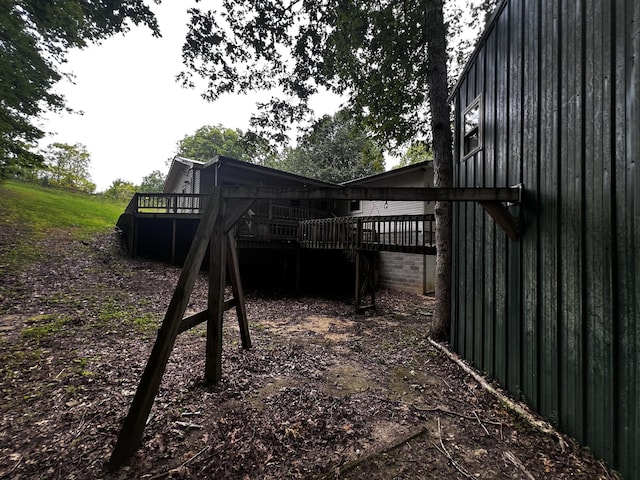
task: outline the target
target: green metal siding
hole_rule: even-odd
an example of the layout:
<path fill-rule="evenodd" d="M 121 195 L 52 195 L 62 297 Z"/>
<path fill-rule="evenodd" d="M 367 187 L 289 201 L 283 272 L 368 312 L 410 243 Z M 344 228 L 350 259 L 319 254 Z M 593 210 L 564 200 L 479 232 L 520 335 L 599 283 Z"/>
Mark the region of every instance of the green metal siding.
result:
<path fill-rule="evenodd" d="M 509 208 L 522 220 L 523 233 L 520 241 L 512 242 L 476 204 L 454 204 L 452 342 L 453 348 L 565 431 L 590 448 L 628 478 L 640 478 L 640 257 L 640 177 L 638 163 L 640 152 L 640 2 L 633 0 L 504 1 L 456 88 L 454 98 L 456 113 L 455 184 L 460 187 L 525 185 L 523 204 Z M 459 115 L 478 95 L 482 95 L 482 151 L 461 160 Z"/>

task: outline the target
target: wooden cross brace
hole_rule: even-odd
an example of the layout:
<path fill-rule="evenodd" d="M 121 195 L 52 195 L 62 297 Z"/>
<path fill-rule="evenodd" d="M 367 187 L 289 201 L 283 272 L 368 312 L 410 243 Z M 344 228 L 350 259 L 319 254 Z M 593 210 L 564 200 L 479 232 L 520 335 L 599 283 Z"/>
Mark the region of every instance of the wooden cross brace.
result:
<path fill-rule="evenodd" d="M 205 374 L 206 381 L 214 383 L 221 379 L 222 335 L 222 323 L 224 311 L 235 306 L 239 322 L 243 348 L 247 349 L 251 347 L 243 292 L 240 280 L 237 256 L 231 230 L 235 224 L 252 204 L 254 200 L 237 200 L 230 203 L 222 198 L 220 188 L 215 188 L 210 197 L 208 205 L 199 225 L 187 256 L 174 292 L 144 371 L 107 466 L 111 471 L 119 469 L 137 449 L 142 439 L 145 425 L 150 412 L 178 334 L 207 321 L 207 336 Z M 209 243 L 210 245 L 209 297 L 207 310 L 186 318 L 183 318 Z M 227 264 L 230 272 L 234 300 L 224 301 L 225 276 Z"/>

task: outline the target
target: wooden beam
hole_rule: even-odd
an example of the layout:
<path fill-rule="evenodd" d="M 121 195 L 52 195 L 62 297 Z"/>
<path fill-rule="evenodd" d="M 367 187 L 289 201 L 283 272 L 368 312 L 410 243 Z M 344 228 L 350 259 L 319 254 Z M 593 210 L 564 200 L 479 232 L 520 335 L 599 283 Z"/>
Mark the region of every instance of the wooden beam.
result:
<path fill-rule="evenodd" d="M 221 186 L 223 197 L 229 199 L 288 199 L 311 200 L 336 199 L 347 200 L 375 200 L 430 201 L 494 201 L 515 203 L 520 201 L 521 187 L 495 188 L 428 188 L 406 187 L 324 187 L 320 188 L 304 187 L 269 186 L 247 186 Z"/>
<path fill-rule="evenodd" d="M 512 240 L 518 240 L 519 236 L 518 222 L 509 211 L 502 203 L 495 201 L 479 201 L 480 204 L 489 215 L 493 218 L 496 223 L 507 235 Z"/>
<path fill-rule="evenodd" d="M 190 316 L 185 318 L 181 321 L 180 326 L 178 333 L 183 333 L 193 328 L 206 321 L 208 317 L 208 309 L 202 311 Z M 226 311 L 232 308 L 237 304 L 235 298 L 224 301 L 224 310 Z"/>
<path fill-rule="evenodd" d="M 244 349 L 251 349 L 251 342 L 249 330 L 245 303 L 245 299 L 241 281 L 239 265 L 234 236 L 233 233 L 229 232 L 227 241 L 228 255 L 227 261 L 232 287 L 234 299 L 236 300 L 235 305 L 238 319 L 242 345 Z"/>
<path fill-rule="evenodd" d="M 207 331 L 205 367 L 205 383 L 217 383 L 221 379 L 222 371 L 221 362 L 222 362 L 224 298 L 226 271 L 226 236 L 224 232 L 224 223 L 225 207 L 224 203 L 221 207 L 222 212 L 214 226 L 211 238 L 209 254 L 210 256 L 209 277 L 208 306 Z"/>
<path fill-rule="evenodd" d="M 145 425 L 157 393 L 183 317 L 206 251 L 214 224 L 218 221 L 220 210 L 220 191 L 217 187 L 212 193 L 210 201 L 196 232 L 192 245 L 188 253 L 175 290 L 172 297 L 135 395 L 111 456 L 108 465 L 109 470 L 116 470 L 122 466 L 138 447 L 141 441 Z"/>
<path fill-rule="evenodd" d="M 256 200 L 237 200 L 228 203 L 228 210 L 225 214 L 224 225 L 224 232 L 225 234 L 231 231 L 231 230 L 248 209 L 249 209 Z"/>

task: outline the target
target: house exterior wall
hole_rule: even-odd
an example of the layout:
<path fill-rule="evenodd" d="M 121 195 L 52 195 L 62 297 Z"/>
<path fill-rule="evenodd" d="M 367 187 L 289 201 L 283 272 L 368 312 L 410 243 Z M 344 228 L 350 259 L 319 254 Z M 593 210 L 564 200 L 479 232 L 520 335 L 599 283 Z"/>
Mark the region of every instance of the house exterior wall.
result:
<path fill-rule="evenodd" d="M 434 202 L 386 201 L 361 201 L 359 209 L 354 210 L 350 209 L 347 203 L 342 204 L 338 206 L 338 214 L 346 216 L 405 215 L 418 215 L 426 213 L 433 213 Z M 428 167 L 413 169 L 409 168 L 405 170 L 405 173 L 397 173 L 393 170 L 376 176 L 370 179 L 363 179 L 360 181 L 349 182 L 349 186 L 394 187 L 433 187 L 433 169 L 430 163 Z"/>
<path fill-rule="evenodd" d="M 395 252 L 379 252 L 379 284 L 384 287 L 391 288 L 402 291 L 419 294 L 432 293 L 435 289 L 435 255 L 426 255 Z"/>
<path fill-rule="evenodd" d="M 476 203 L 454 204 L 452 345 L 455 350 L 594 452 L 627 478 L 640 478 L 640 165 L 640 3 L 635 0 L 528 1 L 513 0 L 502 3 L 453 93 L 456 115 L 454 185 L 460 187 L 525 185 L 523 203 L 509 208 L 522 221 L 521 239 L 512 243 Z M 464 158 L 462 113 L 480 96 L 480 150 Z"/>
<path fill-rule="evenodd" d="M 174 159 L 168 176 L 163 187 L 163 193 L 200 193 L 200 170 L 203 164 L 199 162 L 176 157 Z"/>
<path fill-rule="evenodd" d="M 379 252 L 379 286 L 420 294 L 433 292 L 435 288 L 435 256 L 409 253 L 393 252 Z M 376 187 L 433 187 L 433 170 L 432 163 L 423 166 L 406 167 L 402 170 L 391 171 L 366 179 L 348 183 L 352 185 L 362 185 Z M 434 202 L 385 201 L 361 201 L 359 210 L 350 210 L 347 203 L 341 206 L 340 215 L 360 216 L 399 215 L 419 215 L 427 213 L 433 213 Z"/>

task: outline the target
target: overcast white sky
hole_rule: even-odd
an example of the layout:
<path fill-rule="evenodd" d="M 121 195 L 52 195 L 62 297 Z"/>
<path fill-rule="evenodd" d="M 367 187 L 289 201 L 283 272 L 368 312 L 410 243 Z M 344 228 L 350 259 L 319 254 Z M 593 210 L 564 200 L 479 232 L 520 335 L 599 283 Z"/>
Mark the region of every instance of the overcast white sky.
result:
<path fill-rule="evenodd" d="M 66 96 L 69 108 L 83 111 L 84 115 L 62 114 L 49 114 L 43 120 L 41 126 L 46 132 L 56 132 L 42 140 L 41 147 L 53 142 L 84 144 L 91 155 L 91 176 L 99 191 L 105 191 L 117 177 L 139 185 L 142 177 L 157 169 L 166 171 L 165 161 L 174 155 L 178 141 L 201 126 L 221 124 L 229 128 L 247 129 L 258 95 L 228 96 L 214 103 L 207 102 L 201 98 L 199 91 L 185 90 L 175 82 L 175 77 L 181 70 L 181 48 L 186 32 L 187 17 L 186 10 L 194 1 L 167 1 L 152 7 L 157 16 L 163 38 L 153 38 L 147 28 L 135 27 L 125 36 L 120 35 L 107 40 L 100 45 L 92 45 L 83 50 L 70 52 L 65 70 L 75 73 L 75 84 L 61 82 L 56 90 Z M 334 114 L 340 106 L 340 99 L 327 95 L 315 102 L 317 115 Z"/>

